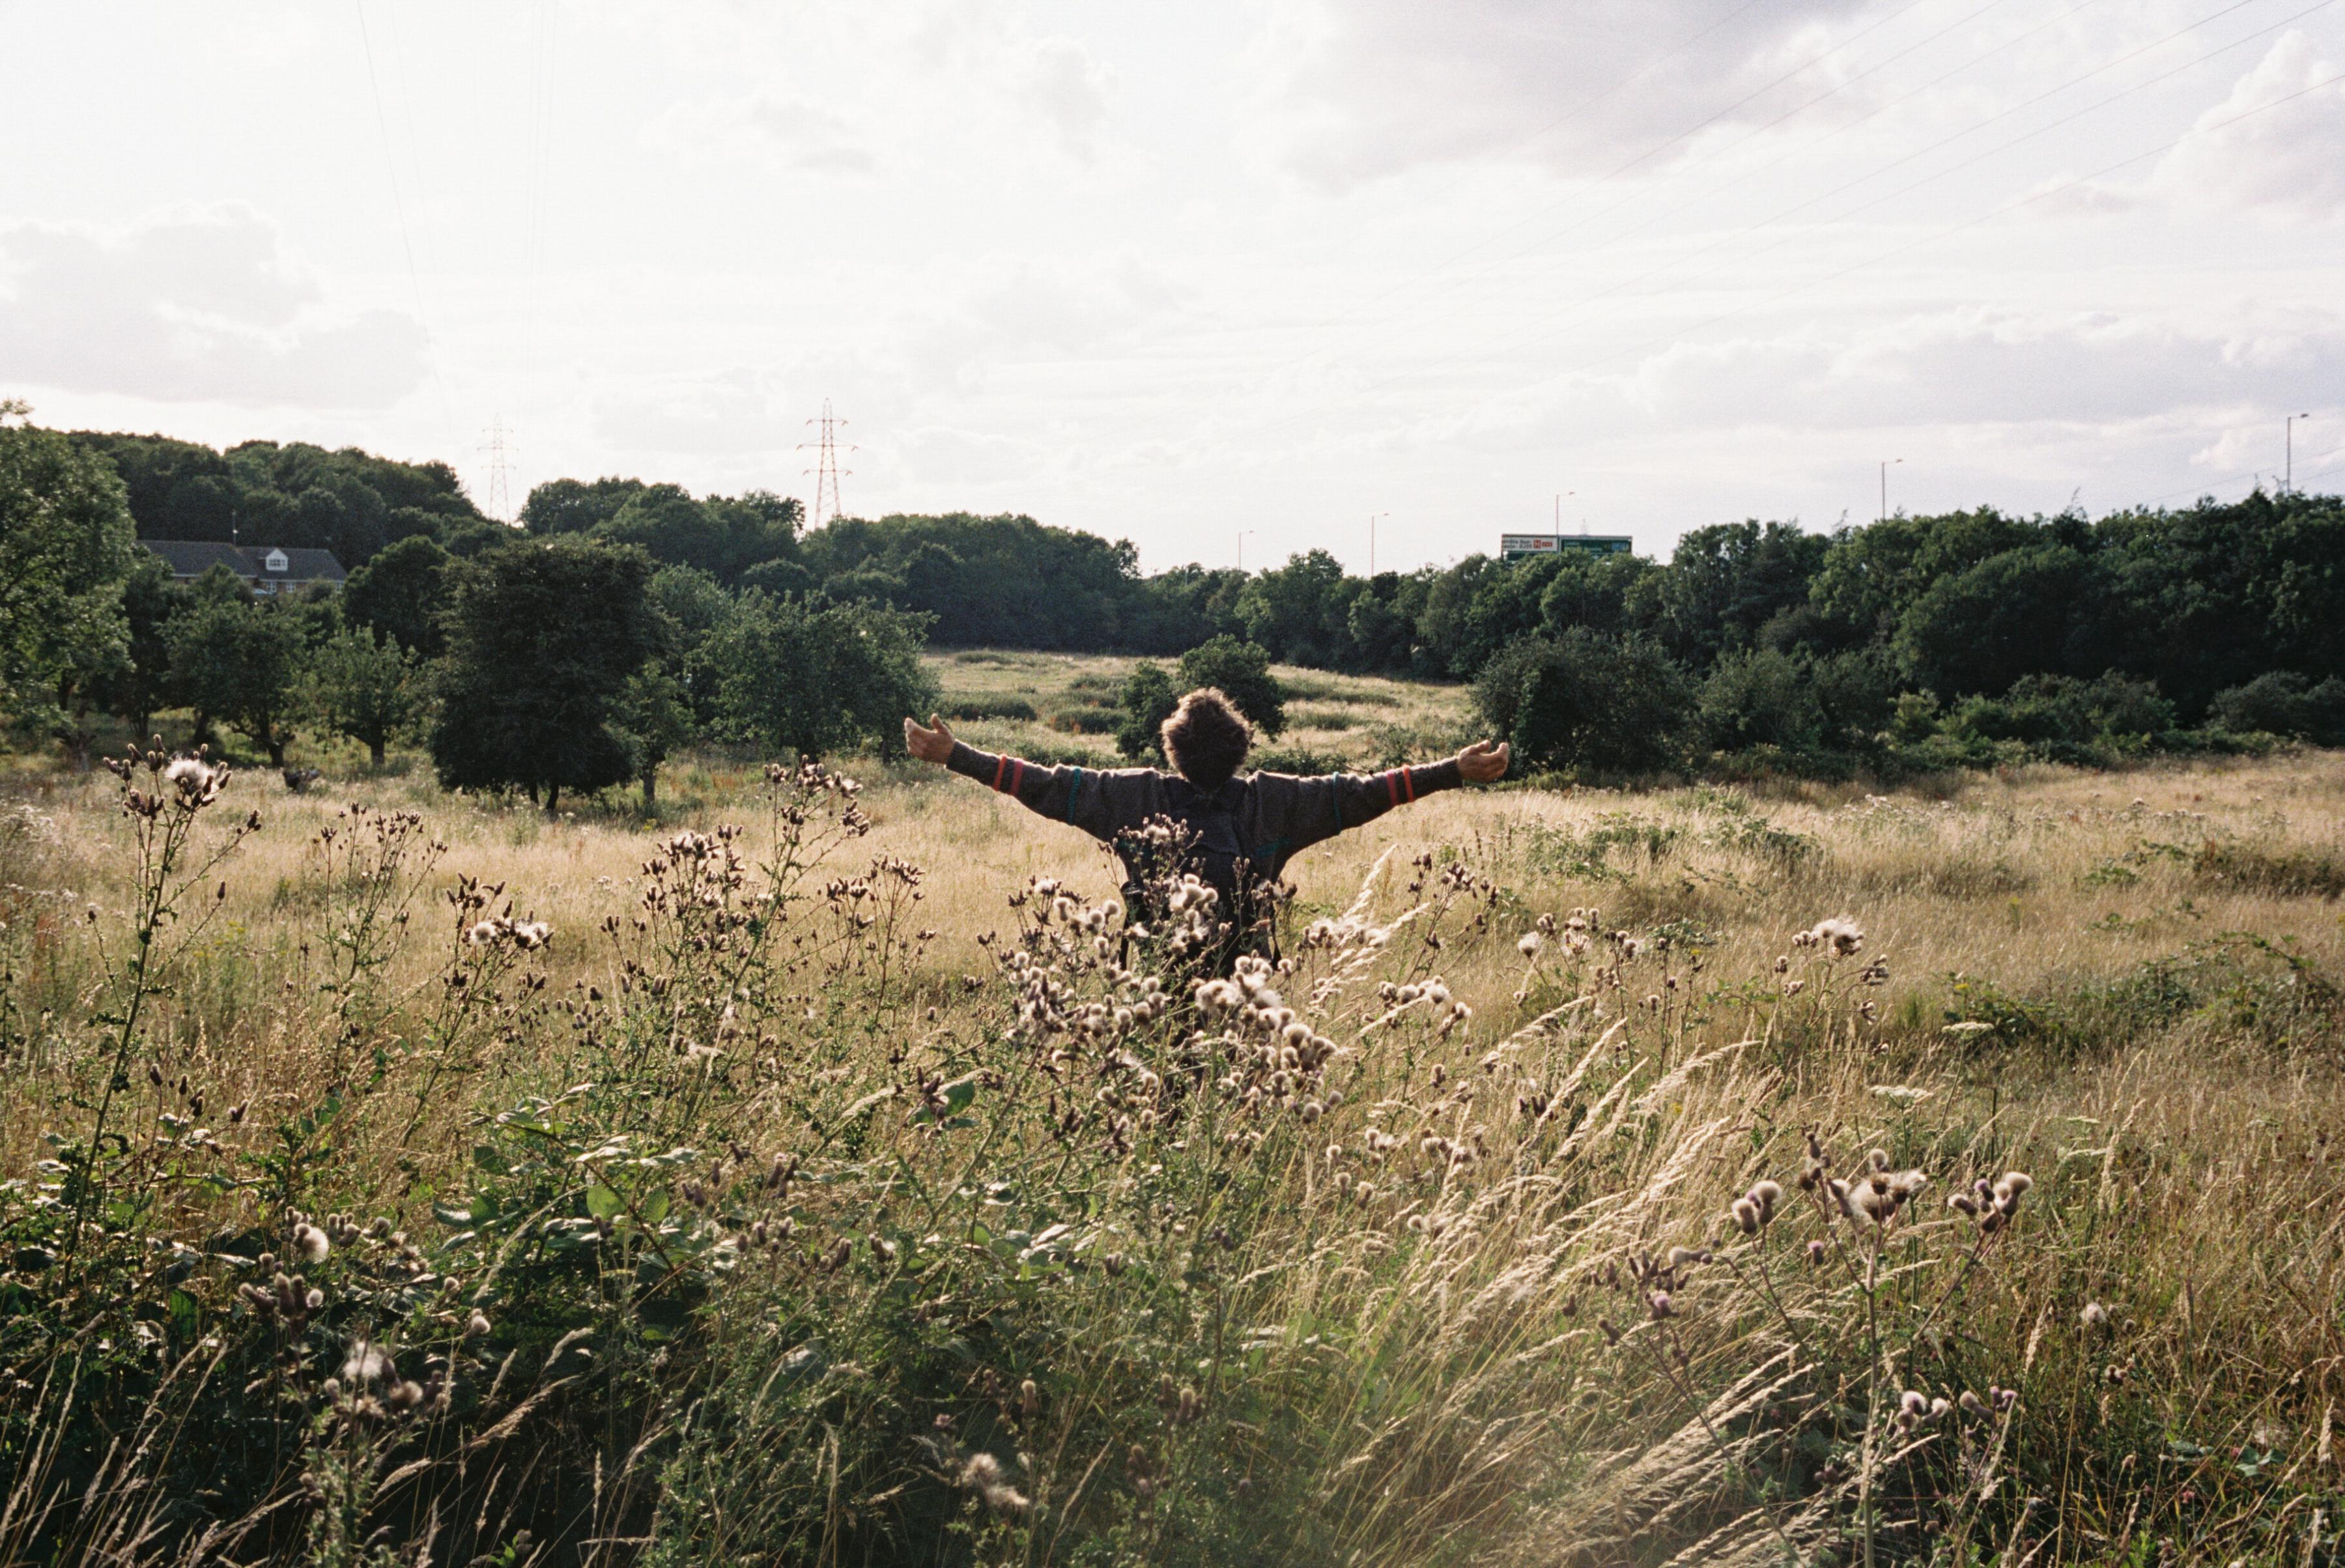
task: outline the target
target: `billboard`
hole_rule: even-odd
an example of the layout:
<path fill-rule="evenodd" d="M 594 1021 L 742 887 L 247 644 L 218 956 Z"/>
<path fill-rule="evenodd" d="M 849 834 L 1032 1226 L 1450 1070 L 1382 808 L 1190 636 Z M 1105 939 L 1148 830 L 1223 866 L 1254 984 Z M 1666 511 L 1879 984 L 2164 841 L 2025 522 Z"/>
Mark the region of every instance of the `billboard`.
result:
<path fill-rule="evenodd" d="M 1501 534 L 1501 559 L 1513 559 L 1534 555 L 1572 553 L 1598 555 L 1624 555 L 1631 552 L 1634 544 L 1630 536 L 1552 534 L 1543 535 Z"/>

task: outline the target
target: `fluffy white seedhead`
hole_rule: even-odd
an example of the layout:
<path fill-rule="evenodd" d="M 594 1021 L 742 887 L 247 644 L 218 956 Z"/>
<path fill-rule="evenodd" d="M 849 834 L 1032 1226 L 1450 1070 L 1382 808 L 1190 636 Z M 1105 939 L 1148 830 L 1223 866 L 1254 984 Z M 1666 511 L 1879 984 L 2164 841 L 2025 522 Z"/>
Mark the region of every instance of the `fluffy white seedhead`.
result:
<path fill-rule="evenodd" d="M 1817 947 L 1829 958 L 1852 956 L 1861 950 L 1864 938 L 1863 931 L 1852 921 L 1844 917 L 1826 918 L 1792 938 L 1794 947 Z"/>

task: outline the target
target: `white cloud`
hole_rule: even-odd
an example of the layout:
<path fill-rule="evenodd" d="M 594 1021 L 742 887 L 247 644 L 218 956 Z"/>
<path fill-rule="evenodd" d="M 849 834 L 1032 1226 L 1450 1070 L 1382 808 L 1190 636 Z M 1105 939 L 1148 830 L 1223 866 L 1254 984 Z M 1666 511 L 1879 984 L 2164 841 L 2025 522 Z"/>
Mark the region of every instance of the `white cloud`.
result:
<path fill-rule="evenodd" d="M 758 373 L 746 368 L 707 376 L 663 378 L 647 383 L 634 381 L 594 400 L 594 419 L 597 437 L 609 446 L 631 452 L 720 456 L 788 449 L 796 443 L 795 421 L 777 410 Z"/>
<path fill-rule="evenodd" d="M 228 207 L 170 214 L 120 231 L 74 224 L 25 224 L 0 229 L 0 363 L 21 381 L 70 392 L 128 393 L 159 401 L 381 408 L 416 388 L 427 372 L 422 328 L 410 316 L 381 310 L 338 315 L 327 311 L 316 280 L 284 256 L 276 229 L 248 208 Z"/>
<path fill-rule="evenodd" d="M 1071 39 L 1045 39 L 1035 45 L 1027 89 L 1028 101 L 1055 127 L 1062 148 L 1077 158 L 1089 158 L 1108 113 L 1110 75 Z"/>
<path fill-rule="evenodd" d="M 1339 186 L 1417 166 L 1507 157 L 1585 173 L 1622 160 L 1626 149 L 1677 132 L 1721 109 L 1723 126 L 1768 118 L 1853 69 L 1843 56 L 1825 61 L 1772 95 L 1759 89 L 1829 48 L 1833 30 L 1874 0 L 1800 0 L 1734 11 L 1713 0 L 1589 0 L 1565 6 L 1540 0 L 1287 0 L 1258 55 L 1267 102 L 1292 165 L 1317 180 Z M 1741 110 L 1731 107 L 1753 92 L 1761 95 Z"/>
<path fill-rule="evenodd" d="M 1808 329 L 1781 336 L 1672 347 L 1617 375 L 1566 377 L 1516 397 L 1485 402 L 1454 427 L 1464 439 L 1503 444 L 1544 429 L 1588 436 L 1664 428 L 1812 431 L 2045 424 L 2074 428 L 2168 417 L 2189 411 L 2311 405 L 2345 377 L 2345 317 L 2309 319 L 2286 334 L 2213 333 L 2101 314 L 2052 318 L 1969 309 L 1904 319 L 1847 336 Z"/>
<path fill-rule="evenodd" d="M 2224 100 L 2198 117 L 2193 135 L 2163 159 L 2153 182 L 2201 209 L 2255 210 L 2285 217 L 2320 220 L 2345 216 L 2345 82 L 2338 82 L 2339 63 L 2322 56 L 2314 38 L 2293 29 L 2279 39 L 2251 71 L 2238 78 Z"/>
<path fill-rule="evenodd" d="M 2056 98 L 2058 86 L 2218 11 L 2228 0 L 2098 0 L 2088 10 L 1966 0 L 1201 1 L 1186 8 L 904 0 L 814 9 L 713 0 L 500 12 L 432 0 L 375 14 L 373 85 L 351 21 L 269 0 L 239 21 L 166 7 L 128 44 L 107 6 L 25 10 L 18 49 L 0 51 L 0 101 L 22 140 L 56 152 L 0 167 L 0 371 L 57 423 L 166 429 L 214 441 L 294 435 L 469 464 L 492 416 L 517 429 L 531 478 L 627 472 L 730 493 L 758 484 L 805 494 L 802 420 L 829 397 L 853 423 L 848 506 L 1005 508 L 1136 538 L 1152 562 L 1295 548 L 1365 546 L 1358 516 L 1390 510 L 1381 564 L 1441 557 L 1548 514 L 1559 488 L 1663 549 L 1676 528 L 1752 511 L 1822 518 L 1878 504 L 1874 457 L 1903 453 L 1893 503 L 2058 504 L 2081 483 L 2094 504 L 2280 463 L 2279 408 L 2328 410 L 2297 455 L 2340 439 L 2335 244 L 2345 119 L 2327 90 L 2226 129 L 2210 122 L 2304 86 L 2345 55 L 2345 7 L 2311 16 L 2167 81 L 2162 74 L 2308 3 L 2237 14 Z M 2180 137 L 2203 113 L 2206 132 L 2175 158 L 2014 209 L 2017 198 Z M 1740 109 L 1735 102 L 1838 45 L 1841 51 Z M 1660 148 L 1601 194 L 1592 177 Z M 1837 87 L 1779 130 L 1766 122 Z"/>
<path fill-rule="evenodd" d="M 803 97 L 763 87 L 744 94 L 692 98 L 678 102 L 645 124 L 641 136 L 646 146 L 697 161 L 742 158 L 777 162 L 789 168 L 826 174 L 868 174 L 878 169 L 878 160 L 863 138 L 838 112 Z"/>

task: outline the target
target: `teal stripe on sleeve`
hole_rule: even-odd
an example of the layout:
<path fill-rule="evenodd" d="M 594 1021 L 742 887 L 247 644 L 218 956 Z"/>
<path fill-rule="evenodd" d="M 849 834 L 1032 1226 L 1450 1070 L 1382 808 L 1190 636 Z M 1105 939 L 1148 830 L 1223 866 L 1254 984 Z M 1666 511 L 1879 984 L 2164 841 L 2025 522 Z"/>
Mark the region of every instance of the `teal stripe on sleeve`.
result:
<path fill-rule="evenodd" d="M 1084 776 L 1084 769 L 1077 766 L 1071 769 L 1071 777 L 1064 808 L 1064 819 L 1071 825 L 1080 789 Z"/>

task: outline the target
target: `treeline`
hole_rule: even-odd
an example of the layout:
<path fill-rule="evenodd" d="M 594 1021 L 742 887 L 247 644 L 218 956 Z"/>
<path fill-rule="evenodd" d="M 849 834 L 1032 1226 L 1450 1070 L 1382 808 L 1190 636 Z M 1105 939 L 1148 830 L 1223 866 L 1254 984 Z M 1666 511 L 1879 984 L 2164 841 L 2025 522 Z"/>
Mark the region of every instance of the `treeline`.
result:
<path fill-rule="evenodd" d="M 2337 498 L 2257 494 L 2236 504 L 2019 519 L 1991 510 L 1887 520 L 1817 535 L 1781 523 L 1719 524 L 1689 532 L 1666 563 L 1634 555 L 1557 555 L 1508 563 L 1476 555 L 1448 569 L 1361 580 L 1316 552 L 1247 582 L 1233 606 L 1236 631 L 1292 663 L 1474 679 L 1481 710 L 1533 765 L 1624 772 L 1737 759 L 1809 769 L 1978 765 L 2028 757 L 2096 762 L 2156 748 L 2229 748 L 2271 734 L 2330 744 L 2345 741 L 2345 506 Z"/>
<path fill-rule="evenodd" d="M 594 536 L 537 539 L 494 524 L 406 534 L 371 553 L 339 591 L 321 585 L 295 596 L 261 596 L 223 565 L 184 584 L 137 544 L 130 490 L 98 443 L 25 425 L 0 426 L 0 702 L 19 738 L 52 741 L 86 768 L 101 716 L 115 715 L 143 738 L 163 710 L 184 710 L 188 744 L 233 732 L 282 768 L 300 731 L 321 728 L 367 746 L 376 765 L 402 736 L 424 739 L 443 785 L 522 792 L 553 809 L 563 794 L 639 781 L 648 804 L 661 763 L 679 748 L 707 739 L 753 745 L 770 755 L 817 754 L 868 742 L 900 746 L 899 718 L 934 697 L 919 662 L 926 619 L 878 605 L 726 581 L 696 565 L 665 565 L 635 542 Z"/>
<path fill-rule="evenodd" d="M 1142 578 L 1131 544 L 1040 524 L 1027 516 L 960 514 L 840 520 L 809 535 L 799 502 L 766 492 L 695 496 L 679 485 L 608 477 L 553 480 L 532 489 L 518 520 L 528 535 L 637 545 L 660 565 L 695 567 L 731 590 L 756 588 L 777 595 L 821 589 L 835 599 L 880 604 L 929 616 L 933 639 L 943 646 L 1179 654 L 1213 634 L 1238 629 L 1233 612 L 1245 575 L 1190 566 Z M 404 544 L 464 558 L 510 538 L 512 530 L 479 513 L 446 463 L 403 463 L 354 450 L 254 441 L 223 452 L 167 436 L 74 433 L 76 447 L 106 457 L 121 478 L 137 537 L 330 549 L 350 570 Z"/>
<path fill-rule="evenodd" d="M 165 436 L 76 433 L 69 438 L 78 449 L 103 456 L 120 478 L 137 537 L 330 550 L 347 568 L 362 563 L 389 545 L 411 537 L 428 538 L 455 555 L 472 555 L 506 537 L 509 531 L 482 514 L 469 499 L 453 470 L 445 463 L 406 463 L 349 449 L 330 451 L 306 443 L 246 443 L 224 451 Z"/>
<path fill-rule="evenodd" d="M 1280 661 L 1335 669 L 1475 682 L 1482 711 L 1534 765 L 1613 772 L 1729 763 L 1827 770 L 1978 764 L 2029 756 L 2093 761 L 2158 748 L 2233 745 L 2252 735 L 2345 743 L 2345 508 L 2337 498 L 2257 494 L 2238 503 L 2110 514 L 2013 517 L 1989 508 L 1812 533 L 1781 523 L 1720 524 L 1685 535 L 1669 558 L 1565 554 L 1510 563 L 1476 555 L 1451 566 L 1356 577 L 1319 550 L 1255 575 L 1190 565 L 1143 577 L 1132 545 L 1014 515 L 893 515 L 806 531 L 797 502 L 766 493 L 696 496 L 677 485 L 609 476 L 539 484 L 523 507 L 519 532 L 537 543 L 634 553 L 665 641 L 657 657 L 703 735 L 745 733 L 747 721 L 720 705 L 744 680 L 720 659 L 751 657 L 730 629 L 741 606 L 888 628 L 881 639 L 927 637 L 946 646 L 1179 656 L 1219 637 L 1252 644 Z M 513 545 L 516 530 L 482 516 L 444 463 L 401 463 L 356 451 L 252 442 L 223 453 L 163 437 L 82 434 L 59 439 L 114 474 L 138 536 L 330 547 L 353 572 L 335 616 L 426 664 L 453 656 L 448 630 L 482 561 Z M 178 705 L 211 717 L 194 676 L 172 671 L 168 631 L 187 607 L 143 565 L 125 569 L 126 664 L 48 682 L 40 719 L 73 747 L 75 703 L 129 714 Z M 834 718 L 792 720 L 801 737 L 854 732 Z"/>

